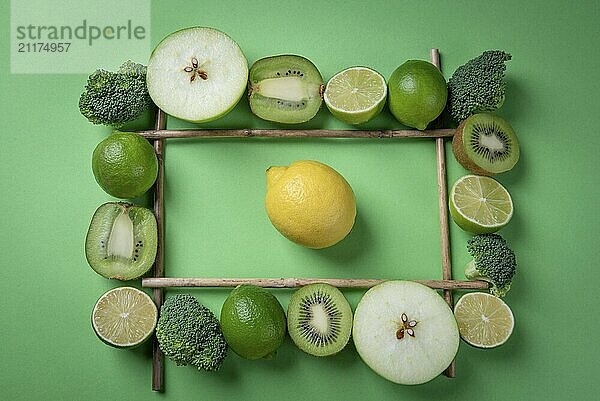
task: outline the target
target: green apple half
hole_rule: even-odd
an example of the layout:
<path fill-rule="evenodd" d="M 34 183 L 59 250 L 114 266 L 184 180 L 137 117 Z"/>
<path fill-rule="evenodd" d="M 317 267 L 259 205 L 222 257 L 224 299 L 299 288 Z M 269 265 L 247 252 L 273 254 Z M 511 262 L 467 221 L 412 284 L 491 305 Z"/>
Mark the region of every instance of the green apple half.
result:
<path fill-rule="evenodd" d="M 354 317 L 353 330 L 353 338 L 357 351 L 365 363 L 379 375 L 395 383 L 413 385 L 428 382 L 444 371 L 455 357 L 459 344 L 459 333 L 456 321 L 450 308 L 437 292 L 421 284 L 408 281 L 388 281 L 374 287 L 367 291 L 357 306 Z"/>
<path fill-rule="evenodd" d="M 147 85 L 150 96 L 156 105 L 168 114 L 181 119 L 197 123 L 213 120 L 224 115 L 234 107 L 245 92 L 248 76 L 248 66 L 247 61 L 239 46 L 229 36 L 215 29 L 203 27 L 192 27 L 175 32 L 164 38 L 153 51 L 148 64 L 147 73 Z"/>

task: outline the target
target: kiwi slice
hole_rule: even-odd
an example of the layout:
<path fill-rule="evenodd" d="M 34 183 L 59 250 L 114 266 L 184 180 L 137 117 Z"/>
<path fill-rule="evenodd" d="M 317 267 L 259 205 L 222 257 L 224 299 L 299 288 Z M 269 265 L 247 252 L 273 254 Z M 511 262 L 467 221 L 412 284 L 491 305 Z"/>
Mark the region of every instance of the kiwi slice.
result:
<path fill-rule="evenodd" d="M 156 219 L 152 211 L 146 208 L 123 202 L 109 202 L 100 206 L 93 215 L 87 235 L 85 246 L 86 259 L 93 270 L 104 277 L 122 280 L 130 280 L 139 277 L 148 271 L 154 262 L 157 249 L 157 224 Z"/>
<path fill-rule="evenodd" d="M 489 176 L 511 170 L 517 162 L 520 154 L 519 145 L 516 135 L 509 123 L 497 115 L 486 113 L 479 113 L 471 116 L 463 121 L 457 129 L 452 142 L 453 153 L 461 165 L 475 174 Z"/>
<path fill-rule="evenodd" d="M 329 356 L 337 353 L 345 347 L 349 340 L 352 329 L 352 310 L 347 300 L 339 289 L 328 284 L 320 283 L 303 286 L 292 295 L 288 308 L 288 331 L 293 341 L 302 351 L 315 356 Z"/>
<path fill-rule="evenodd" d="M 259 117 L 266 120 L 284 123 L 299 123 L 308 121 L 315 116 L 321 105 L 323 97 L 324 85 L 321 74 L 311 61 L 301 56 L 295 55 L 279 55 L 259 59 L 251 66 L 249 74 L 248 91 L 249 102 L 252 112 Z"/>

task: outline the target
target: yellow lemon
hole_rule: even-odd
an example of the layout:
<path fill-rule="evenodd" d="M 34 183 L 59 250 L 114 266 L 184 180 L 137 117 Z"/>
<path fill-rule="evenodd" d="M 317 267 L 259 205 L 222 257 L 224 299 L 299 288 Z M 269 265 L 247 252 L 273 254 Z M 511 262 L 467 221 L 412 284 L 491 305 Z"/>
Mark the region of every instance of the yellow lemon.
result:
<path fill-rule="evenodd" d="M 350 186 L 343 176 L 332 168 L 317 161 L 304 160 L 294 162 L 289 166 L 270 167 L 267 171 L 266 209 L 269 218 L 277 230 L 284 236 L 294 242 L 310 248 L 319 249 L 331 246 L 345 238 L 352 229 L 356 214 L 356 206 L 354 194 Z"/>

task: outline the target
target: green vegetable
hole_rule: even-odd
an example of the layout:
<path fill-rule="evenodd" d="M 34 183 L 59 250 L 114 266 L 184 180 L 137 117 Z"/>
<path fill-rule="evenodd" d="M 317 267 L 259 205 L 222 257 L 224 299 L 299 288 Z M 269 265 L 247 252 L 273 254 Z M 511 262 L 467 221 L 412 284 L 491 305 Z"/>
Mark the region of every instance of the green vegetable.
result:
<path fill-rule="evenodd" d="M 511 54 L 498 50 L 489 50 L 458 68 L 448 82 L 449 97 L 448 106 L 452 116 L 458 123 L 474 114 L 481 112 L 491 112 L 500 108 L 504 101 L 506 84 L 503 78 L 506 67 L 505 62 L 511 59 Z"/>
<path fill-rule="evenodd" d="M 80 112 L 92 123 L 108 125 L 119 127 L 125 123 L 136 119 L 153 104 L 148 92 L 146 84 L 146 66 L 130 61 L 126 61 L 117 72 L 113 72 L 101 69 L 97 70 L 89 76 L 85 89 L 80 98 L 79 103 Z"/>
<path fill-rule="evenodd" d="M 494 296 L 503 297 L 509 291 L 516 269 L 516 258 L 514 252 L 509 247 L 504 239 L 499 234 L 483 234 L 475 236 L 468 241 L 467 246 L 467 250 L 474 259 L 466 265 L 465 276 L 469 279 L 486 281 L 492 284 L 490 291 Z"/>
<path fill-rule="evenodd" d="M 192 365 L 200 369 L 211 371 L 218 370 L 227 354 L 227 344 L 224 338 L 219 321 L 209 309 L 199 303 L 196 298 L 188 294 L 180 294 L 167 298 L 161 309 L 156 331 L 156 335 L 161 351 L 178 365 Z"/>

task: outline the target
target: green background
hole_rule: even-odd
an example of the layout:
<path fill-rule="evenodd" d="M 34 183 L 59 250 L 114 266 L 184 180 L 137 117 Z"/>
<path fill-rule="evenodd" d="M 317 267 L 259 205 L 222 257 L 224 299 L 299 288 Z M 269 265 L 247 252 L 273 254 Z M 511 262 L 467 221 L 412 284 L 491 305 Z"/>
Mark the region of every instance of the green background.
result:
<path fill-rule="evenodd" d="M 152 2 L 152 46 L 170 32 L 192 25 L 214 26 L 226 32 L 238 42 L 250 62 L 273 53 L 299 53 L 316 63 L 325 80 L 349 65 L 367 65 L 387 76 L 406 59 L 428 59 L 430 46 L 441 48 L 443 72 L 447 79 L 455 68 L 486 49 L 502 48 L 512 52 L 505 106 L 498 112 L 513 125 L 521 141 L 522 157 L 515 170 L 497 177 L 513 194 L 515 217 L 502 233 L 518 255 L 519 273 L 507 300 L 516 317 L 516 326 L 510 341 L 496 350 L 477 350 L 462 343 L 457 357 L 457 379 L 439 377 L 424 386 L 397 386 L 375 375 L 360 359 L 351 344 L 337 356 L 320 360 L 301 353 L 288 338 L 274 361 L 245 361 L 231 353 L 219 373 L 208 374 L 166 363 L 166 393 L 157 395 L 150 391 L 151 365 L 149 347 L 127 352 L 110 348 L 96 339 L 89 322 L 92 305 L 104 291 L 122 284 L 95 275 L 84 260 L 83 243 L 90 218 L 98 205 L 112 199 L 95 184 L 89 163 L 93 148 L 110 131 L 88 123 L 79 113 L 76 105 L 87 75 L 10 75 L 7 39 L 0 43 L 1 136 L 0 203 L 1 207 L 0 358 L 2 362 L 3 400 L 184 399 L 386 399 L 393 400 L 595 399 L 600 390 L 597 378 L 599 298 L 597 290 L 599 181 L 597 175 L 600 138 L 598 131 L 600 53 L 597 49 L 599 2 L 519 1 L 496 2 L 388 1 L 354 2 L 343 1 L 257 2 L 244 6 L 234 1 L 204 2 L 180 1 Z M 434 142 L 430 140 L 239 140 L 170 140 L 166 148 L 166 271 L 169 276 L 285 276 L 432 279 L 441 277 Z M 309 158 L 330 164 L 346 177 L 356 193 L 359 214 L 352 234 L 336 247 L 320 251 L 306 250 L 285 240 L 271 226 L 263 209 L 266 167 Z M 201 127 L 265 128 L 280 127 L 252 117 L 244 99 L 227 117 Z M 453 275 L 461 279 L 469 236 L 451 224 Z M 228 290 L 190 290 L 217 314 Z M 323 110 L 304 128 L 348 128 Z M 466 172 L 454 159 L 447 142 L 449 184 Z M 400 128 L 387 110 L 367 127 Z M 9 25 L 7 1 L 1 3 L 0 18 L 6 39 Z M 344 291 L 355 308 L 362 291 Z M 277 289 L 276 295 L 286 307 L 291 292 Z M 189 127 L 171 118 L 168 127 Z"/>

